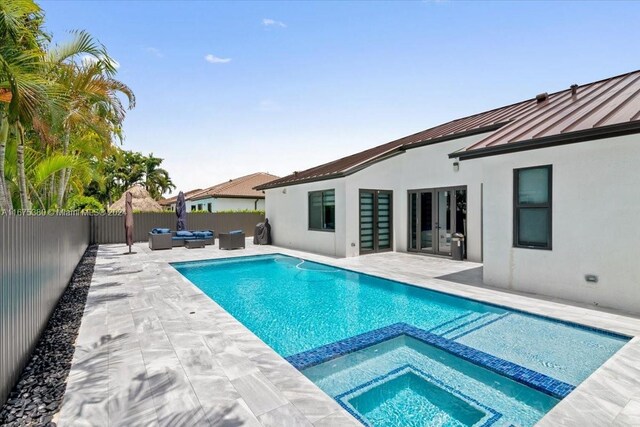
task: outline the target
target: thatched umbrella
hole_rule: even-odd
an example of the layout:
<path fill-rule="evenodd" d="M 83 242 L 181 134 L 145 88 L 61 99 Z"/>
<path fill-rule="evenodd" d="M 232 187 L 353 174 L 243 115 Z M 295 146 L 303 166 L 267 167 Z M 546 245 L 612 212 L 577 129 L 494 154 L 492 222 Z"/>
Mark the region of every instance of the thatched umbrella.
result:
<path fill-rule="evenodd" d="M 186 230 L 186 205 L 184 193 L 180 191 L 176 201 L 176 207 L 177 223 L 176 230 L 179 231 Z"/>
<path fill-rule="evenodd" d="M 163 210 L 162 206 L 152 198 L 144 187 L 140 185 L 134 185 L 126 191 L 132 194 L 132 207 L 134 211 L 141 212 L 162 212 Z M 110 211 L 116 211 L 124 212 L 126 202 L 125 198 L 126 194 L 117 201 L 112 204 L 109 208 Z"/>
<path fill-rule="evenodd" d="M 133 198 L 131 192 L 126 192 L 125 199 L 126 197 L 125 210 L 125 223 L 126 242 L 129 247 L 129 254 L 131 254 L 131 247 L 133 244 L 133 229 L 134 225 L 133 214 L 133 208 L 132 204 Z"/>

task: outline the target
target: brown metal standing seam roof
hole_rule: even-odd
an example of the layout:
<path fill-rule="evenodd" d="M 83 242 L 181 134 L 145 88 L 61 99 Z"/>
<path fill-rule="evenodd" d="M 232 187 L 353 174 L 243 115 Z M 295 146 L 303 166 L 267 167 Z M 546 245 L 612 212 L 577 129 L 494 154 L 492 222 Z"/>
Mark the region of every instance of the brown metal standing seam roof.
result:
<path fill-rule="evenodd" d="M 539 100 L 535 98 L 449 122 L 403 138 L 315 167 L 260 185 L 256 189 L 265 189 L 306 182 L 337 178 L 351 174 L 375 162 L 412 148 L 479 133 L 495 131 L 475 144 L 449 156 L 464 159 L 523 149 L 529 149 L 570 142 L 576 142 L 624 134 L 640 132 L 640 70 L 547 95 Z"/>

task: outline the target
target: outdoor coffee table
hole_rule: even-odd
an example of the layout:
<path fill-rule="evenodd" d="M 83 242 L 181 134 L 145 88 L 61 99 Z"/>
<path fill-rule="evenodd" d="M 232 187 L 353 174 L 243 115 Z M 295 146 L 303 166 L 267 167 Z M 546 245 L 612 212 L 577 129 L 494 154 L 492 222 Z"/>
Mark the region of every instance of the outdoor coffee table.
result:
<path fill-rule="evenodd" d="M 205 247 L 205 243 L 204 239 L 199 239 L 201 240 L 186 240 L 185 243 L 185 247 L 189 249 L 198 248 L 203 248 Z"/>

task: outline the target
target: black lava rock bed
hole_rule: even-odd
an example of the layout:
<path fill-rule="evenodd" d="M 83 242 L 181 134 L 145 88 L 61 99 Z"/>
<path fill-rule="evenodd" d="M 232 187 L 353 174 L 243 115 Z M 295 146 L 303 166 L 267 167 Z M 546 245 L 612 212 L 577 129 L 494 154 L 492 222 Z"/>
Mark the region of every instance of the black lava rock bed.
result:
<path fill-rule="evenodd" d="M 74 344 L 81 322 L 94 269 L 98 245 L 90 245 L 75 270 L 68 286 L 62 295 L 20 378 L 0 411 L 0 426 L 56 426 L 51 420 L 54 414 L 59 411 L 66 387 L 66 380 L 69 373 L 74 352 Z"/>

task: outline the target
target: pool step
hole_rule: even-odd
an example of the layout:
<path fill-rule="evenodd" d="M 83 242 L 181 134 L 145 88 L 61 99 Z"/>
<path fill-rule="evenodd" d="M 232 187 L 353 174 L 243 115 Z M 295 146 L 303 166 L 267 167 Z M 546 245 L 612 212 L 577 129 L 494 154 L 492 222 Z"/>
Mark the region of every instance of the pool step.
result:
<path fill-rule="evenodd" d="M 483 328 L 493 323 L 502 319 L 511 313 L 485 313 L 472 320 L 453 329 L 450 329 L 441 335 L 444 337 L 451 340 L 455 340 L 475 331 Z"/>
<path fill-rule="evenodd" d="M 467 312 L 463 314 L 440 324 L 426 331 L 441 336 L 446 332 L 465 324 L 483 315 L 481 313 L 471 312 Z"/>

